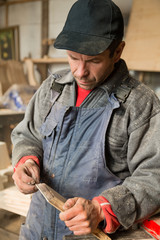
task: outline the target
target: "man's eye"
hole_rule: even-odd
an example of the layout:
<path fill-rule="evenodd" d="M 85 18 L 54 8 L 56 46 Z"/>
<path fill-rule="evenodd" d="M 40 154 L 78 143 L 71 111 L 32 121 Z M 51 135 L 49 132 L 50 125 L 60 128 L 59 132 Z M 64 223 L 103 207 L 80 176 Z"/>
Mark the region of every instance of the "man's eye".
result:
<path fill-rule="evenodd" d="M 91 61 L 96 64 L 100 63 L 100 60 L 96 59 Z"/>
<path fill-rule="evenodd" d="M 73 60 L 78 60 L 78 59 L 72 56 L 69 57 Z"/>

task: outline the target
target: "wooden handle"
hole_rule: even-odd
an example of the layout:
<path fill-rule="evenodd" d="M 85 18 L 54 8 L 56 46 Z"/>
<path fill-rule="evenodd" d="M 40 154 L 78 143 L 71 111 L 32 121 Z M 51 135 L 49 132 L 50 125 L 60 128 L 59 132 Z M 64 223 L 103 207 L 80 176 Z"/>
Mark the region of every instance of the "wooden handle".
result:
<path fill-rule="evenodd" d="M 44 183 L 40 183 L 42 184 L 36 184 L 37 187 L 48 202 L 57 209 L 61 212 L 63 212 L 63 206 L 66 200 L 66 199 L 62 197 L 62 196 L 47 185 Z M 100 240 L 110 240 L 112 239 L 108 237 L 101 229 L 97 228 L 92 234 L 98 238 Z"/>

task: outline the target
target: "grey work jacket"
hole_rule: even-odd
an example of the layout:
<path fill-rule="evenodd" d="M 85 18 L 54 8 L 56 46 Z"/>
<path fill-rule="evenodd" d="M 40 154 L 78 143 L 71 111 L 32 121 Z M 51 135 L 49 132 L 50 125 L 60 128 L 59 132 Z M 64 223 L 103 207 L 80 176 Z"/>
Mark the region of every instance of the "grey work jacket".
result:
<path fill-rule="evenodd" d="M 122 226 L 126 228 L 130 227 L 135 221 L 139 221 L 155 213 L 160 207 L 160 102 L 153 92 L 148 87 L 132 78 L 129 74 L 128 70 L 124 61 L 120 60 L 114 71 L 106 81 L 99 88 L 99 92 L 97 98 L 103 94 L 103 86 L 108 88 L 108 93 L 115 92 L 119 83 L 126 82 L 131 89 L 129 96 L 124 101 L 120 101 L 120 108 L 114 110 L 109 125 L 106 135 L 106 163 L 111 172 L 112 172 L 123 181 L 122 185 L 114 187 L 105 191 L 101 194 L 110 202 L 113 210 Z M 52 85 L 54 81 L 64 85 L 64 89 L 58 100 L 59 102 L 64 103 L 69 106 L 74 106 L 76 101 L 75 81 L 69 69 L 50 76 L 45 80 L 31 100 L 27 108 L 24 120 L 12 131 L 12 139 L 14 147 L 13 152 L 13 166 L 17 163 L 21 157 L 28 155 L 33 155 L 38 157 L 42 164 L 43 160 L 42 137 L 39 130 L 50 110 L 53 103 L 51 95 L 54 94 L 52 90 Z M 85 98 L 85 104 L 89 103 L 89 99 Z M 96 105 L 96 97 L 95 102 Z"/>

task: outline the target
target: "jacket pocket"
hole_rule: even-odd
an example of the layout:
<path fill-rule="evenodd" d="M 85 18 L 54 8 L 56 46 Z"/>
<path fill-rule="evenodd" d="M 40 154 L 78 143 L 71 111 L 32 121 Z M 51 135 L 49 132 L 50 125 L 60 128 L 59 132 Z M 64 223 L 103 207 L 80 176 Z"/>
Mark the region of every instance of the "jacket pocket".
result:
<path fill-rule="evenodd" d="M 44 155 L 44 159 L 49 160 L 50 156 L 53 143 L 55 139 L 56 133 L 57 122 L 56 122 L 52 119 L 47 118 L 45 122 L 42 125 L 40 131 L 43 137 L 43 142 L 42 140 Z"/>
<path fill-rule="evenodd" d="M 118 137 L 114 138 L 110 136 L 107 136 L 106 143 L 107 152 L 109 152 L 111 154 L 112 158 L 117 160 L 117 161 L 121 163 L 126 162 L 127 154 L 127 142 L 124 138 Z"/>

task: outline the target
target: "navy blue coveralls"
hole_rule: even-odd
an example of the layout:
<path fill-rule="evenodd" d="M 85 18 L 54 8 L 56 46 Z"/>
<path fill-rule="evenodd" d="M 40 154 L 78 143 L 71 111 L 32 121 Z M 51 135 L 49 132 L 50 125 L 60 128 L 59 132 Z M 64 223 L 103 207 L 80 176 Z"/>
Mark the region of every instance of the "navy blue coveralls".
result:
<path fill-rule="evenodd" d="M 105 154 L 105 138 L 108 125 L 112 112 L 119 107 L 119 103 L 113 94 L 109 96 L 106 90 L 103 95 L 95 101 L 92 101 L 92 91 L 90 94 L 90 100 L 88 104 L 86 98 L 85 103 L 78 107 L 71 106 L 73 107 L 63 105 L 57 101 L 53 104 L 52 108 L 41 128 L 41 132 L 44 136 L 43 143 L 44 156 L 43 163 L 43 181 L 45 182 L 66 198 L 77 197 L 82 197 L 87 199 L 91 199 L 95 196 L 97 196 L 107 189 L 115 186 L 121 184 L 121 180 L 112 173 L 107 167 L 107 157 Z M 42 239 L 55 240 L 62 240 L 64 235 L 72 234 L 72 233 L 59 218 L 59 211 L 49 204 L 39 192 L 33 194 L 32 201 L 25 225 L 22 226 L 20 240 L 38 240 Z"/>

